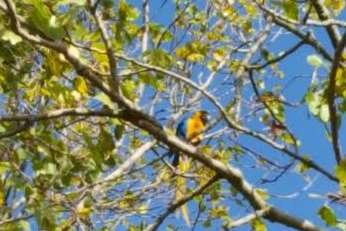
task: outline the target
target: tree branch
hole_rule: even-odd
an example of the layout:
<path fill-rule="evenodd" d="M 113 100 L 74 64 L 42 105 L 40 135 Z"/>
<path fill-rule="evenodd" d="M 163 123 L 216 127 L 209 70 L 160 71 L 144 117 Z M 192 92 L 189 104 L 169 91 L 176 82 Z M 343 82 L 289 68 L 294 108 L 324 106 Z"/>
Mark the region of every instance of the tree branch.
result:
<path fill-rule="evenodd" d="M 0 121 L 36 121 L 54 119 L 67 116 L 91 116 L 112 117 L 117 117 L 119 116 L 115 113 L 109 110 L 96 111 L 87 109 L 85 108 L 71 108 L 69 109 L 61 109 L 48 112 L 41 114 L 32 114 L 12 115 L 8 115 L 0 116 Z"/>
<path fill-rule="evenodd" d="M 296 28 L 294 24 L 290 23 L 290 21 L 280 19 L 277 14 L 272 11 L 256 0 L 253 1 L 257 4 L 257 5 L 265 14 L 270 16 L 273 18 L 273 22 L 279 26 L 285 29 L 295 35 L 300 39 L 311 46 L 312 47 L 327 60 L 332 61 L 333 59 L 332 57 L 324 48 L 319 42 L 319 41 L 312 37 L 311 33 L 303 33 L 300 28 Z"/>
<path fill-rule="evenodd" d="M 109 38 L 105 24 L 102 18 L 97 12 L 97 5 L 96 3 L 93 7 L 91 1 L 92 0 L 88 0 L 88 4 L 89 4 L 91 10 L 91 14 L 92 14 L 100 31 L 102 40 L 106 49 L 106 52 L 108 57 L 109 65 L 111 75 L 111 79 L 110 82 L 116 93 L 119 94 L 120 89 L 119 86 L 120 86 L 119 79 L 117 75 L 117 63 L 116 59 L 114 55 L 114 52 L 110 38 Z"/>
<path fill-rule="evenodd" d="M 321 21 L 329 20 L 330 18 L 329 14 L 328 9 L 327 10 L 321 1 L 322 0 L 311 0 L 311 2 L 318 16 Z M 341 36 L 336 26 L 332 24 L 328 25 L 327 24 L 326 29 L 328 34 L 334 48 L 338 48 L 337 47 L 341 38 Z"/>
<path fill-rule="evenodd" d="M 339 164 L 343 157 L 342 156 L 341 149 L 339 144 L 338 131 L 338 124 L 337 111 L 335 103 L 336 78 L 339 68 L 340 62 L 343 61 L 342 55 L 343 53 L 344 48 L 346 44 L 346 33 L 345 33 L 342 38 L 340 42 L 338 44 L 335 53 L 329 77 L 328 94 L 328 105 L 330 117 L 330 124 L 332 140 L 333 147 L 336 161 Z"/>
<path fill-rule="evenodd" d="M 261 210 L 256 211 L 253 213 L 243 217 L 237 220 L 233 221 L 232 222 L 227 228 L 227 230 L 237 227 L 241 226 L 250 222 L 259 217 L 263 217 L 264 216 L 268 213 L 269 209 L 270 208 L 266 208 Z"/>

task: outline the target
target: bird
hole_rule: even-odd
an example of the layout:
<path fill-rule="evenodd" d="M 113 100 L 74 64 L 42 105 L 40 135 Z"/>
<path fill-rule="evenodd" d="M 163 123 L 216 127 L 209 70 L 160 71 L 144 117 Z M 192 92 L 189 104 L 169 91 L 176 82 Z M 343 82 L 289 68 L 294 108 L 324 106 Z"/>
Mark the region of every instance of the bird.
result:
<path fill-rule="evenodd" d="M 199 144 L 203 139 L 203 134 L 209 120 L 209 115 L 207 111 L 200 110 L 195 112 L 188 118 L 183 119 L 177 126 L 176 133 L 178 137 L 195 146 Z M 171 151 L 170 154 L 173 158 L 172 164 L 177 171 L 181 174 L 185 173 L 190 169 L 190 164 L 187 157 L 184 161 L 180 161 L 180 153 Z M 177 175 L 176 182 L 176 187 L 175 200 L 178 201 L 186 195 L 187 189 L 187 185 L 186 178 Z M 184 219 L 189 227 L 190 225 L 190 220 L 189 215 L 188 208 L 186 204 L 185 204 L 180 207 Z"/>
<path fill-rule="evenodd" d="M 191 144 L 196 146 L 197 145 L 203 140 L 203 133 L 209 120 L 209 114 L 207 111 L 201 110 L 202 111 L 197 111 L 195 112 L 188 118 L 183 119 L 177 126 L 176 133 L 177 136 L 182 139 Z M 170 153 L 171 157 L 173 154 L 173 158 L 172 165 L 175 167 L 177 167 L 179 163 L 179 153 L 175 152 Z"/>

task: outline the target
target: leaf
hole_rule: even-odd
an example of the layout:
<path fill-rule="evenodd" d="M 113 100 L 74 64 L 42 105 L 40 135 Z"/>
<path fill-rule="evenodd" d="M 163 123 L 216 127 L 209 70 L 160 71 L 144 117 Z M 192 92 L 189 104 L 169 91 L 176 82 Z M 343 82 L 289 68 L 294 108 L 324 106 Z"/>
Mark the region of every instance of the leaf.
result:
<path fill-rule="evenodd" d="M 87 0 L 59 0 L 58 4 L 57 2 L 58 6 L 66 4 L 72 4 L 74 5 L 81 6 L 85 5 L 86 1 Z"/>
<path fill-rule="evenodd" d="M 0 163 L 0 175 L 4 173 L 9 170 L 10 170 L 10 166 L 9 162 L 5 162 L 3 161 L 1 162 Z"/>
<path fill-rule="evenodd" d="M 172 56 L 165 51 L 161 49 L 156 49 L 148 51 L 144 54 L 149 63 L 153 65 L 162 67 L 167 68 L 171 66 L 173 62 L 173 60 Z"/>
<path fill-rule="evenodd" d="M 126 79 L 128 80 L 122 81 L 122 83 L 121 88 L 122 92 L 127 99 L 133 100 L 137 97 L 136 92 L 137 84 L 132 80 Z"/>
<path fill-rule="evenodd" d="M 116 140 L 120 140 L 125 130 L 125 126 L 122 124 L 118 124 L 120 125 L 116 125 L 114 131 L 114 135 Z"/>
<path fill-rule="evenodd" d="M 337 14 L 339 14 L 345 7 L 345 1 L 343 0 L 325 0 L 323 3 L 324 5 L 330 9 L 331 9 Z"/>
<path fill-rule="evenodd" d="M 330 117 L 329 108 L 327 104 L 322 104 L 324 105 L 321 105 L 320 109 L 319 116 L 322 122 L 326 123 L 329 122 Z"/>
<path fill-rule="evenodd" d="M 313 115 L 319 118 L 322 122 L 326 123 L 329 121 L 330 117 L 328 105 L 323 93 L 323 90 L 321 90 L 315 91 L 314 89 L 310 89 L 307 93 L 304 98 L 306 103 L 307 103 L 309 110 Z"/>
<path fill-rule="evenodd" d="M 336 226 L 337 222 L 336 216 L 334 212 L 331 208 L 326 205 L 325 205 L 319 209 L 318 213 L 321 218 L 322 219 L 323 219 L 325 223 L 329 226 Z"/>
<path fill-rule="evenodd" d="M 266 190 L 258 188 L 254 190 L 256 191 L 255 192 L 264 200 L 268 200 L 269 198 L 269 196 Z"/>
<path fill-rule="evenodd" d="M 150 73 L 140 73 L 139 75 L 140 81 L 145 82 L 143 83 L 148 84 L 154 88 L 155 90 L 160 91 L 164 91 L 166 88 L 164 80 L 162 76 L 158 74 L 159 75 L 153 75 Z"/>
<path fill-rule="evenodd" d="M 258 218 L 254 219 L 251 223 L 251 226 L 253 231 L 266 231 L 267 229 L 265 225 L 260 218 Z"/>
<path fill-rule="evenodd" d="M 12 44 L 10 45 L 15 45 L 23 40 L 22 39 L 22 38 L 13 32 L 9 30 L 6 30 L 3 34 L 1 38 L 1 39 L 5 41 L 8 41 Z"/>
<path fill-rule="evenodd" d="M 314 54 L 315 55 L 311 55 L 307 56 L 307 62 L 311 65 L 317 68 L 318 67 L 320 67 L 323 63 L 322 59 L 318 55 Z"/>
<path fill-rule="evenodd" d="M 342 160 L 338 166 L 336 168 L 336 177 L 338 178 L 339 182 L 340 188 L 344 195 L 346 196 L 346 160 Z"/>
<path fill-rule="evenodd" d="M 112 136 L 107 130 L 103 129 L 102 129 L 99 137 L 98 148 L 99 146 L 101 150 L 102 148 L 102 152 L 112 151 L 115 147 Z"/>
<path fill-rule="evenodd" d="M 112 101 L 105 93 L 101 92 L 102 93 L 99 93 L 93 98 L 100 102 L 112 109 L 114 109 L 114 103 Z"/>
<path fill-rule="evenodd" d="M 76 76 L 74 83 L 75 87 L 79 93 L 83 94 L 81 95 L 86 95 L 88 92 L 88 87 L 86 83 L 85 79 L 79 76 L 77 78 Z"/>
<path fill-rule="evenodd" d="M 225 58 L 227 54 L 227 50 L 224 48 L 217 48 L 213 53 L 213 55 L 212 53 L 214 59 L 219 62 L 221 62 Z"/>
<path fill-rule="evenodd" d="M 300 162 L 296 165 L 295 170 L 300 173 L 304 173 L 305 172 L 311 168 L 308 164 L 301 162 Z M 306 160 L 310 160 L 310 157 L 307 155 L 303 155 L 302 157 Z"/>
<path fill-rule="evenodd" d="M 43 0 L 32 0 L 33 8 L 30 15 L 29 19 L 35 27 L 35 28 L 43 33 L 47 36 L 52 39 L 60 39 L 64 36 L 64 32 L 63 28 L 58 25 L 56 21 L 56 16 L 52 15 L 49 9 L 42 1 Z"/>
<path fill-rule="evenodd" d="M 125 21 L 133 21 L 137 19 L 140 14 L 138 10 L 134 7 L 128 4 L 127 4 L 125 0 L 120 0 L 119 5 L 119 20 L 120 22 Z"/>
<path fill-rule="evenodd" d="M 187 43 L 183 46 L 176 49 L 176 56 L 179 58 L 185 59 L 192 62 L 202 62 L 205 58 L 209 49 L 207 46 L 208 45 L 203 44 L 199 41 L 195 41 Z"/>
<path fill-rule="evenodd" d="M 284 11 L 285 15 L 290 18 L 296 20 L 298 19 L 298 15 L 299 13 L 297 1 L 288 0 L 284 0 L 282 4 Z"/>

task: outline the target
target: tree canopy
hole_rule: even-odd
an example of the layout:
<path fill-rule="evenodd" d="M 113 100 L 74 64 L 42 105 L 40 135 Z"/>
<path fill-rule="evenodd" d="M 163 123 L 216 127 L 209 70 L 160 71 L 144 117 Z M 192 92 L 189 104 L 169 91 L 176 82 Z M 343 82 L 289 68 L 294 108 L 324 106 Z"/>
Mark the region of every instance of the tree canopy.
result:
<path fill-rule="evenodd" d="M 345 2 L 341 0 L 217 0 L 213 1 L 155 0 L 0 0 L 0 230 L 221 230 L 301 230 L 312 231 L 328 229 L 346 230 L 346 160 L 342 149 L 346 144 L 344 118 L 346 110 L 346 43 Z M 196 110 L 207 110 L 212 118 L 206 129 L 203 142 L 196 147 L 175 136 L 176 125 Z M 191 165 L 187 172 L 172 167 L 168 154 L 173 151 L 190 159 Z M 178 179 L 184 179 L 186 190 L 180 198 L 175 197 Z"/>

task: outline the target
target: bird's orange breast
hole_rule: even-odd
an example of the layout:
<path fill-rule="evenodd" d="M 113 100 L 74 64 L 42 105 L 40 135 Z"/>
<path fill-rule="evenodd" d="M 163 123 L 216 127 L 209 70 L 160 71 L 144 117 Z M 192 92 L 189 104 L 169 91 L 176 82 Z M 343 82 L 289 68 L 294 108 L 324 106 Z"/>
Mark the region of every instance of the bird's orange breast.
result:
<path fill-rule="evenodd" d="M 202 133 L 205 127 L 205 126 L 201 119 L 197 118 L 190 118 L 187 122 L 187 138 L 191 144 L 197 144 L 202 141 L 203 137 L 203 135 Z"/>

